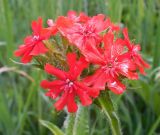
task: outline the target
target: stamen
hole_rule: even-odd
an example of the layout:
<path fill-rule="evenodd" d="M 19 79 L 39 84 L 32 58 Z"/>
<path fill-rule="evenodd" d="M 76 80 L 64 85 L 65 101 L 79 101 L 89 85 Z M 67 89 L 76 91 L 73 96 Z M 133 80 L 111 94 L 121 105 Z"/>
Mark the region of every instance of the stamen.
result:
<path fill-rule="evenodd" d="M 65 84 L 69 87 L 72 87 L 74 83 L 68 79 L 66 79 L 66 83 L 68 84 Z"/>
<path fill-rule="evenodd" d="M 112 69 L 113 65 L 112 63 L 108 63 L 107 65 L 110 69 L 111 67 Z"/>
<path fill-rule="evenodd" d="M 73 86 L 73 82 L 69 82 L 68 86 L 70 87 Z"/>
<path fill-rule="evenodd" d="M 69 83 L 71 81 L 68 79 L 66 79 L 66 83 Z"/>
<path fill-rule="evenodd" d="M 39 36 L 33 36 L 33 40 L 37 41 L 39 38 Z"/>

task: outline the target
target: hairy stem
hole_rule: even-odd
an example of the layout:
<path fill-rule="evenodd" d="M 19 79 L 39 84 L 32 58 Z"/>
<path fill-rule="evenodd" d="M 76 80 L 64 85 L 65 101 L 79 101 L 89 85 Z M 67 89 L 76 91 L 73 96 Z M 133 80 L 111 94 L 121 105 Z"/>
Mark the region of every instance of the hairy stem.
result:
<path fill-rule="evenodd" d="M 67 116 L 65 123 L 64 122 L 65 126 L 64 124 L 66 130 L 64 131 L 66 131 L 65 135 L 72 135 L 73 134 L 73 130 L 75 121 L 76 115 L 71 113 L 68 113 Z"/>
<path fill-rule="evenodd" d="M 102 93 L 98 99 L 98 101 L 102 109 L 106 115 L 110 125 L 111 129 L 113 135 L 122 135 L 120 123 L 114 107 L 110 96 L 108 92 L 109 91 L 106 91 Z"/>

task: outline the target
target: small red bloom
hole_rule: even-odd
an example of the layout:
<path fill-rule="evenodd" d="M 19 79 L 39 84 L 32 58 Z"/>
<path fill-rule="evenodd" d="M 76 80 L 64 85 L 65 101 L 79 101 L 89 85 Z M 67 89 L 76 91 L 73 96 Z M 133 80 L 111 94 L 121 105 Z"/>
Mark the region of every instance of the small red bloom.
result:
<path fill-rule="evenodd" d="M 108 25 L 109 31 L 114 31 L 118 32 L 120 30 L 120 26 L 118 25 L 113 24 L 109 18 L 106 20 L 108 21 Z"/>
<path fill-rule="evenodd" d="M 125 39 L 125 43 L 128 48 L 129 51 L 128 52 L 126 55 L 128 55 L 128 57 L 130 57 L 134 62 L 138 68 L 141 74 L 145 74 L 144 69 L 145 68 L 150 68 L 150 65 L 144 61 L 139 53 L 139 52 L 141 49 L 141 48 L 139 44 L 137 45 L 132 44 L 129 39 L 128 32 L 127 28 L 126 28 L 124 29 L 123 30 L 124 37 Z"/>
<path fill-rule="evenodd" d="M 32 23 L 32 27 L 33 33 L 32 35 L 28 36 L 24 39 L 24 44 L 19 47 L 19 49 L 14 52 L 15 56 L 22 57 L 21 60 L 24 63 L 26 63 L 31 61 L 33 56 L 35 56 L 46 53 L 48 50 L 45 46 L 42 41 L 48 39 L 50 36 L 51 32 L 48 30 L 42 27 L 42 18 L 38 18 L 38 20 L 37 21 L 33 21 Z"/>
<path fill-rule="evenodd" d="M 75 22 L 85 23 L 86 22 L 91 18 L 89 17 L 88 17 L 85 13 L 81 12 L 78 17 L 76 12 L 71 10 L 72 11 L 68 11 L 67 16 L 67 17 L 71 19 Z"/>
<path fill-rule="evenodd" d="M 85 23 L 81 24 L 82 23 L 77 23 L 71 19 L 70 19 L 66 17 L 62 17 L 62 16 L 57 19 L 57 26 L 59 30 L 63 36 L 67 37 L 67 38 L 70 42 L 71 43 L 77 46 L 81 51 L 85 49 L 86 47 L 86 43 L 88 42 L 94 46 L 98 45 L 101 42 L 102 38 L 100 34 L 100 32 L 101 32 L 108 28 L 108 21 L 103 19 L 105 19 L 105 16 L 101 14 L 100 14 L 96 16 L 95 16 L 90 19 Z"/>
<path fill-rule="evenodd" d="M 92 102 L 91 98 L 89 97 L 97 97 L 99 93 L 99 91 L 95 89 L 88 87 L 82 82 L 78 80 L 78 78 L 83 70 L 83 69 L 87 67 L 88 64 L 82 56 L 77 62 L 76 59 L 76 54 L 72 53 L 67 55 L 67 59 L 69 67 L 70 68 L 68 72 L 63 71 L 56 68 L 55 67 L 48 64 L 46 64 L 45 69 L 46 72 L 53 75 L 57 77 L 59 79 L 50 82 L 46 80 L 42 81 L 41 84 L 42 87 L 49 90 L 46 95 L 52 98 L 52 99 L 56 99 L 59 96 L 61 96 L 56 102 L 54 105 L 57 110 L 61 110 L 65 107 L 63 106 L 67 106 L 69 112 L 76 112 L 78 108 L 74 98 L 79 97 L 80 101 L 81 101 L 82 105 L 86 106 L 91 104 Z"/>
<path fill-rule="evenodd" d="M 55 22 L 51 19 L 49 19 L 48 18 L 47 23 L 49 27 L 47 28 L 49 32 L 50 30 L 51 34 L 52 35 L 54 35 L 52 36 L 56 35 L 56 34 L 58 31 L 56 24 L 57 23 L 53 23 Z"/>
<path fill-rule="evenodd" d="M 108 88 L 116 94 L 120 94 L 124 92 L 125 88 L 125 85 L 120 82 L 120 76 L 124 76 L 130 79 L 138 79 L 138 74 L 135 72 L 136 68 L 135 64 L 130 60 L 130 57 L 126 57 L 126 56 L 124 53 L 124 45 L 123 47 L 124 41 L 121 39 L 117 38 L 115 42 L 114 39 L 114 35 L 110 32 L 106 34 L 103 39 L 104 45 L 104 52 L 102 52 L 96 53 L 96 60 L 95 57 L 94 52 L 90 51 L 86 52 L 85 57 L 86 55 L 87 60 L 95 64 L 101 65 L 93 75 L 86 78 L 85 81 L 88 85 L 92 86 L 95 88 L 99 89 L 104 90 L 107 83 Z"/>

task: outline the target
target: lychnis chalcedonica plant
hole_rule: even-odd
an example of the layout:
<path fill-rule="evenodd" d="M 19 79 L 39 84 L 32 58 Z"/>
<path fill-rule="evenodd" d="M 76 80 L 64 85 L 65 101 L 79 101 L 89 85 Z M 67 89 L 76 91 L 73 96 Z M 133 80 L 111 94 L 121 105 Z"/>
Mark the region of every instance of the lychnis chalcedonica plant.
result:
<path fill-rule="evenodd" d="M 138 72 L 145 75 L 144 69 L 150 67 L 142 58 L 139 52 L 141 48 L 139 44 L 135 44 L 130 41 L 127 28 L 122 28 L 118 25 L 113 24 L 107 16 L 101 14 L 91 17 L 83 13 L 78 14 L 73 11 L 69 11 L 67 16 L 59 16 L 54 22 L 51 18 L 47 20 L 48 27 L 43 27 L 41 17 L 39 17 L 37 21 L 33 21 L 31 25 L 33 33 L 25 38 L 23 44 L 15 52 L 15 56 L 21 57 L 21 63 L 27 63 L 33 60 L 38 67 L 48 74 L 55 77 L 49 80 L 42 80 L 40 86 L 47 90 L 46 95 L 55 101 L 54 106 L 58 112 L 65 108 L 69 117 L 67 117 L 68 121 L 68 127 L 72 128 L 76 115 L 83 117 L 81 114 L 83 111 L 83 106 L 90 106 L 95 103 L 105 113 L 110 125 L 111 130 L 113 135 L 121 135 L 122 133 L 120 123 L 112 102 L 110 95 L 110 91 L 116 94 L 121 94 L 125 92 L 126 87 L 122 80 L 126 79 L 137 80 L 139 76 Z M 57 127 L 52 125 L 53 132 L 59 135 L 65 134 Z M 44 125 L 48 125 L 52 123 L 41 121 Z M 74 130 L 72 130 L 67 134 L 71 135 Z"/>

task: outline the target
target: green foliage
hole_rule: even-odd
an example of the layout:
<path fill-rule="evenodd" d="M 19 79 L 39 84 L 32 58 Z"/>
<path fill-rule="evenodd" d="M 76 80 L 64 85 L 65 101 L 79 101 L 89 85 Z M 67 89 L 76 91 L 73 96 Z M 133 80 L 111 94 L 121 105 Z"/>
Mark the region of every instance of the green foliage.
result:
<path fill-rule="evenodd" d="M 150 63 L 152 68 L 148 72 L 147 77 L 141 76 L 139 81 L 133 81 L 129 82 L 128 90 L 123 96 L 113 96 L 113 101 L 117 106 L 118 115 L 119 115 L 124 135 L 155 135 L 160 133 L 160 111 L 159 107 L 160 97 L 159 91 L 160 83 L 159 77 L 160 55 L 159 51 L 160 49 L 160 1 L 158 0 L 57 0 L 50 0 L 46 1 L 42 0 L 0 0 L 0 23 L 1 21 L 0 30 L 0 67 L 9 67 L 16 66 L 17 70 L 22 70 L 31 76 L 32 76 L 35 81 L 33 82 L 15 72 L 11 71 L 4 72 L 0 74 L 0 134 L 5 135 L 39 135 L 50 134 L 50 132 L 40 124 L 39 119 L 44 119 L 43 123 L 48 127 L 62 127 L 66 115 L 64 112 L 58 113 L 53 109 L 52 102 L 48 98 L 44 96 L 44 91 L 38 86 L 41 79 L 45 78 L 42 72 L 36 69 L 33 69 L 32 65 L 26 65 L 16 64 L 9 59 L 13 57 L 13 52 L 17 47 L 17 46 L 23 42 L 23 38 L 31 32 L 30 27 L 30 22 L 40 16 L 46 21 L 47 18 L 55 18 L 59 15 L 64 15 L 69 10 L 84 11 L 90 15 L 94 15 L 98 13 L 104 13 L 111 17 L 112 21 L 117 23 L 121 23 L 122 27 L 128 27 L 130 38 L 141 44 L 143 55 Z M 105 135 L 103 134 L 111 135 L 109 125 L 106 121 L 104 114 L 94 105 L 89 108 L 80 108 L 76 115 L 71 121 L 73 125 L 67 132 L 71 132 L 75 135 Z M 52 123 L 48 123 L 49 120 Z"/>
<path fill-rule="evenodd" d="M 104 91 L 106 92 L 101 93 L 100 97 L 97 99 L 99 103 L 102 108 L 102 109 L 106 115 L 108 120 L 109 125 L 110 123 L 111 130 L 113 135 L 122 135 L 121 127 L 119 126 L 121 126 L 118 118 L 117 113 L 112 102 L 113 102 L 111 99 L 110 94 L 109 96 L 109 92 L 108 92 Z"/>
<path fill-rule="evenodd" d="M 74 126 L 73 131 L 73 135 L 83 135 L 81 134 L 85 135 L 89 135 L 89 112 L 88 108 L 84 107 L 80 105 L 79 104 L 79 108 L 76 115 Z"/>
<path fill-rule="evenodd" d="M 72 114 L 68 113 L 67 116 L 67 117 L 64 123 L 65 133 L 65 135 L 89 135 L 89 113 L 87 108 L 83 107 L 80 105 L 79 104 L 79 108 L 77 112 L 78 113 Z"/>
<path fill-rule="evenodd" d="M 74 126 L 76 115 L 77 114 L 73 114 L 69 113 L 68 112 L 67 117 L 64 123 L 65 131 L 65 135 L 72 135 L 73 133 Z"/>
<path fill-rule="evenodd" d="M 60 129 L 55 125 L 50 122 L 44 120 L 40 120 L 40 123 L 47 128 L 54 134 L 52 135 L 64 135 L 64 133 L 60 130 L 62 129 Z"/>

